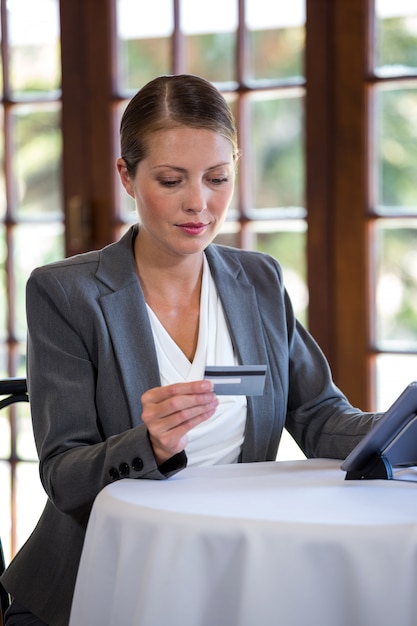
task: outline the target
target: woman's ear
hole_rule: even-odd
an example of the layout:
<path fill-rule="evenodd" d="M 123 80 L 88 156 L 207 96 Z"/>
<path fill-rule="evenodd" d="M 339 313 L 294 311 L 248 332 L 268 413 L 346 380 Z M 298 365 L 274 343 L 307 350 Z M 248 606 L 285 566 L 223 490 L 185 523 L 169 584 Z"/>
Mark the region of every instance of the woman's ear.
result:
<path fill-rule="evenodd" d="M 128 172 L 127 166 L 125 161 L 123 158 L 119 157 L 116 162 L 116 165 L 121 182 L 127 193 L 133 198 L 135 197 L 132 181 Z"/>

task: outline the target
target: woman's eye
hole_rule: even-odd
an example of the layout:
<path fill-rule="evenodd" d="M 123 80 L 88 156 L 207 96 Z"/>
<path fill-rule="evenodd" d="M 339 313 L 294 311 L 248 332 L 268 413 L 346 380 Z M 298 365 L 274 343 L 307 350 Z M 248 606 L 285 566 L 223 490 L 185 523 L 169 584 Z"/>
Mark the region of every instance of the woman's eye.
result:
<path fill-rule="evenodd" d="M 160 185 L 166 187 L 173 187 L 180 183 L 180 180 L 178 179 L 161 179 L 159 182 Z"/>
<path fill-rule="evenodd" d="M 215 185 L 220 185 L 220 184 L 228 182 L 228 178 L 226 177 L 215 177 L 210 179 L 211 183 Z"/>

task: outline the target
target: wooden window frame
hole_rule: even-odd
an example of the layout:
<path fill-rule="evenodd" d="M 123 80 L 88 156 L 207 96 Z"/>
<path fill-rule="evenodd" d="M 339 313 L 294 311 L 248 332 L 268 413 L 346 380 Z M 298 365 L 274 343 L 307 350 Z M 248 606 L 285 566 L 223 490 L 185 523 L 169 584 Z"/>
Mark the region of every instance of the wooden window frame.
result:
<path fill-rule="evenodd" d="M 372 0 L 334 0 L 330 3 L 322 0 L 307 0 L 306 76 L 307 80 L 306 134 L 307 205 L 308 209 L 308 260 L 310 301 L 309 308 L 309 327 L 329 359 L 335 380 L 353 404 L 365 409 L 372 409 L 375 395 L 372 362 L 369 355 L 370 335 L 370 269 L 368 230 L 369 180 L 370 176 L 368 86 L 370 38 L 372 34 L 372 17 L 374 8 Z"/>
<path fill-rule="evenodd" d="M 117 235 L 117 216 L 115 212 L 116 200 L 114 178 L 114 165 L 110 155 L 114 155 L 115 141 L 114 133 L 115 97 L 114 63 L 115 55 L 115 17 L 111 0 L 72 0 L 68 2 L 60 0 L 62 78 L 63 187 L 66 226 L 66 252 L 68 256 L 91 249 L 100 248 L 114 240 Z"/>
<path fill-rule="evenodd" d="M 372 300 L 373 287 L 372 228 L 375 217 L 372 194 L 371 163 L 372 94 L 378 79 L 372 73 L 372 48 L 374 25 L 374 0 L 306 0 L 307 17 L 305 59 L 305 156 L 307 223 L 307 257 L 309 300 L 309 329 L 327 356 L 336 382 L 353 404 L 365 410 L 375 410 L 375 361 L 377 352 L 372 343 L 374 308 Z M 102 247 L 118 238 L 123 223 L 119 214 L 114 158 L 118 148 L 118 134 L 115 125 L 118 107 L 123 98 L 117 91 L 115 0 L 60 0 L 62 76 L 63 199 L 66 229 L 65 242 L 67 256 Z M 246 31 L 238 26 L 236 66 L 239 128 L 242 138 L 246 142 L 245 99 L 253 87 L 245 83 Z M 175 31 L 172 40 L 172 73 L 182 72 L 184 67 L 184 42 L 180 32 L 180 0 L 172 0 Z M 245 176 L 241 176 L 237 190 L 240 215 L 239 246 L 250 246 L 250 216 L 245 210 Z M 15 343 L 12 318 L 9 323 L 9 372 L 14 373 Z M 13 318 L 14 286 L 12 268 L 8 268 L 10 311 Z M 14 228 L 13 213 L 6 215 L 6 231 L 11 234 Z M 7 118 L 8 96 L 4 93 L 6 149 L 8 127 Z M 240 18 L 244 14 L 245 0 L 237 0 Z M 6 152 L 5 176 L 10 178 L 10 161 Z M 13 472 L 18 458 L 11 460 Z M 13 441 L 16 426 L 12 419 Z M 248 163 L 242 162 L 243 173 Z"/>
<path fill-rule="evenodd" d="M 305 62 L 306 92 L 305 162 L 308 233 L 307 254 L 309 298 L 309 328 L 329 359 L 335 380 L 355 405 L 371 409 L 374 396 L 372 362 L 369 355 L 370 319 L 368 231 L 367 226 L 369 187 L 368 55 L 373 0 L 307 0 L 307 29 Z M 67 223 L 67 254 L 103 246 L 116 238 L 120 221 L 115 211 L 114 165 L 107 156 L 114 153 L 117 140 L 114 135 L 113 119 L 117 102 L 114 59 L 116 42 L 114 4 L 111 0 L 74 0 L 61 3 L 63 83 L 64 201 Z M 173 40 L 173 72 L 181 71 L 183 50 L 177 30 Z M 237 77 L 243 82 L 244 32 L 240 29 L 238 35 Z M 174 23 L 178 26 L 179 2 L 174 0 Z M 245 244 L 245 219 L 242 218 L 241 245 Z M 239 11 L 243 10 L 244 0 L 239 0 Z"/>

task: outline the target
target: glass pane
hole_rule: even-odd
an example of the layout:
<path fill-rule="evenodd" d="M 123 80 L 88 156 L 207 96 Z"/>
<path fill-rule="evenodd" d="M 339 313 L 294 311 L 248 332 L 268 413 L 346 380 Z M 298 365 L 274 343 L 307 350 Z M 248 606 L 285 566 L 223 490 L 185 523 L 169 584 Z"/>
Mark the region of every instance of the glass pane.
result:
<path fill-rule="evenodd" d="M 249 63 L 248 74 L 250 78 L 261 79 L 271 79 L 295 77 L 300 77 L 304 75 L 304 66 L 303 61 L 305 38 L 305 0 L 293 0 L 289 2 L 272 2 L 268 0 L 246 0 L 248 37 L 248 55 Z"/>
<path fill-rule="evenodd" d="M 282 433 L 281 439 L 279 445 L 278 453 L 276 459 L 277 461 L 281 461 L 300 460 L 306 459 L 306 457 L 287 430 L 285 428 Z"/>
<path fill-rule="evenodd" d="M 6 251 L 5 230 L 4 226 L 0 224 L 0 340 L 2 340 L 6 337 L 7 331 L 7 298 L 6 294 L 7 284 L 6 261 Z"/>
<path fill-rule="evenodd" d="M 15 407 L 17 423 L 17 453 L 20 458 L 27 460 L 32 460 L 37 461 L 38 458 L 34 439 L 29 403 L 17 403 Z"/>
<path fill-rule="evenodd" d="M 239 247 L 239 239 L 240 225 L 236 222 L 232 221 L 228 222 L 226 221 L 223 225 L 221 230 L 217 237 L 215 238 L 214 243 L 222 245 L 230 246 L 235 247 Z"/>
<path fill-rule="evenodd" d="M 22 339 L 17 344 L 16 348 L 14 352 L 15 362 L 15 370 L 16 376 L 25 377 L 26 375 L 26 336 L 22 336 Z"/>
<path fill-rule="evenodd" d="M 121 183 L 116 167 L 114 168 L 115 184 L 115 189 L 117 190 L 118 198 L 118 208 L 121 221 L 129 225 L 138 222 L 138 216 L 134 200 L 126 191 Z M 117 140 L 116 147 L 117 157 L 120 153 L 120 148 L 119 131 L 121 118 L 125 109 L 130 101 L 126 100 L 119 105 L 116 110 L 116 114 L 115 125 L 117 129 Z"/>
<path fill-rule="evenodd" d="M 20 548 L 33 530 L 41 514 L 46 502 L 46 495 L 39 478 L 39 474 L 38 463 L 28 463 L 20 462 L 17 467 L 16 477 L 17 483 L 17 490 L 16 488 L 18 517 L 17 524 L 17 548 Z"/>
<path fill-rule="evenodd" d="M 59 0 L 8 0 L 7 4 L 10 48 L 10 83 L 14 97 L 27 97 L 46 92 L 57 92 L 60 87 L 61 78 L 60 69 L 60 39 L 59 16 Z"/>
<path fill-rule="evenodd" d="M 4 344 L 0 343 L 0 376 L 3 377 L 7 377 L 8 373 L 7 372 L 7 359 Z"/>
<path fill-rule="evenodd" d="M 118 68 L 118 86 L 120 91 L 136 91 L 144 84 L 159 75 L 171 73 L 171 37 L 173 26 L 172 0 L 154 0 L 146 5 L 146 11 L 142 3 L 135 0 L 117 0 Z"/>
<path fill-rule="evenodd" d="M 375 62 L 378 75 L 387 76 L 417 73 L 417 6 L 415 0 L 376 0 L 376 47 Z"/>
<path fill-rule="evenodd" d="M 307 323 L 308 292 L 306 272 L 306 223 L 301 220 L 294 220 L 278 224 L 258 223 L 253 225 L 256 229 L 254 249 L 268 253 L 278 260 L 283 270 L 284 282 L 291 299 L 296 316 L 303 324 Z"/>
<path fill-rule="evenodd" d="M 138 216 L 135 203 L 133 199 L 126 191 L 119 181 L 118 182 L 119 196 L 120 200 L 119 204 L 120 208 L 121 218 L 124 223 L 131 224 L 138 222 Z"/>
<path fill-rule="evenodd" d="M 21 216 L 40 216 L 46 214 L 58 218 L 58 214 L 62 213 L 61 186 L 61 170 L 62 140 L 60 125 L 60 105 L 56 103 L 33 105 L 22 105 L 14 108 L 12 118 L 14 141 L 13 171 L 15 175 L 16 194 L 18 207 L 18 211 Z"/>
<path fill-rule="evenodd" d="M 376 411 L 386 411 L 409 383 L 413 381 L 417 380 L 417 355 L 405 355 L 386 354 L 377 356 L 376 365 L 376 390 L 377 392 L 376 405 Z"/>
<path fill-rule="evenodd" d="M 238 190 L 240 183 L 240 169 L 238 164 L 235 181 L 235 191 L 233 195 L 229 206 L 227 220 L 236 219 L 238 215 Z M 238 115 L 238 100 L 235 94 L 222 93 L 229 106 L 232 112 L 234 118 L 236 123 Z"/>
<path fill-rule="evenodd" d="M 270 208 L 284 208 L 289 212 L 293 212 L 294 207 L 304 207 L 304 165 L 303 142 L 303 98 L 298 95 L 286 97 L 276 97 L 269 93 L 252 98 L 251 104 L 251 166 L 253 181 L 253 189 L 254 205 L 256 209 Z"/>
<path fill-rule="evenodd" d="M 0 412 L 0 458 L 5 459 L 9 457 L 11 453 L 11 433 L 9 417 L 9 409 L 2 409 Z"/>
<path fill-rule="evenodd" d="M 4 93 L 3 92 L 4 87 L 3 82 L 3 73 L 4 72 L 0 71 L 0 89 L 2 97 L 3 97 Z M 3 53 L 2 55 L 3 50 L 3 46 L 0 46 L 0 69 L 3 65 Z M 0 11 L 0 29 L 2 29 L 2 16 Z M 0 31 L 3 32 L 3 30 Z"/>
<path fill-rule="evenodd" d="M 30 273 L 34 268 L 64 257 L 64 229 L 62 224 L 48 224 L 36 223 L 38 224 L 20 225 L 16 227 L 15 238 L 16 295 L 16 332 L 20 338 L 26 335 L 25 290 L 26 283 Z"/>
<path fill-rule="evenodd" d="M 0 107 L 0 131 L 2 139 L 0 142 L 0 219 L 4 219 L 6 212 L 6 193 L 5 189 L 4 166 L 4 111 L 3 107 Z"/>
<path fill-rule="evenodd" d="M 403 350 L 417 350 L 417 220 L 392 220 L 386 219 L 377 223 L 375 228 L 376 288 L 376 340 L 378 349 Z"/>
<path fill-rule="evenodd" d="M 11 500 L 10 491 L 11 478 L 10 473 L 10 466 L 8 462 L 0 462 L 0 486 L 1 496 L 0 519 L 0 533 L 6 564 L 8 564 L 11 558 L 11 513 L 10 504 Z"/>
<path fill-rule="evenodd" d="M 377 186 L 377 209 L 381 214 L 388 213 L 413 213 L 417 215 L 417 161 L 416 157 L 417 135 L 417 87 L 384 87 L 376 90 L 375 100 L 376 124 L 375 134 L 376 140 Z"/>
<path fill-rule="evenodd" d="M 234 67 L 235 63 L 235 48 L 237 24 L 238 20 L 237 9 L 238 3 L 234 1 L 214 0 L 208 3 L 199 3 L 194 0 L 181 0 L 181 26 L 185 36 L 186 46 L 186 71 L 195 74 L 202 76 L 213 82 L 231 81 L 235 79 Z"/>

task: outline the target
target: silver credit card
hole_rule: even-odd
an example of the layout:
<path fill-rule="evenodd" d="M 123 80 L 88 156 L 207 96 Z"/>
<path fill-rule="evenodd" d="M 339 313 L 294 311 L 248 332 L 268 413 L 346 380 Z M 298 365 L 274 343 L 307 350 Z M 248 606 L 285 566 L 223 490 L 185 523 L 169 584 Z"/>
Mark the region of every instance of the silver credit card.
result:
<path fill-rule="evenodd" d="M 219 395 L 262 395 L 264 390 L 267 365 L 245 365 L 243 366 L 207 366 L 205 369 L 204 378 L 213 382 L 214 386 L 213 392 Z"/>

